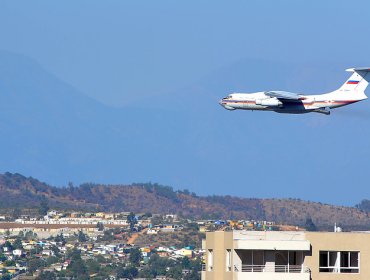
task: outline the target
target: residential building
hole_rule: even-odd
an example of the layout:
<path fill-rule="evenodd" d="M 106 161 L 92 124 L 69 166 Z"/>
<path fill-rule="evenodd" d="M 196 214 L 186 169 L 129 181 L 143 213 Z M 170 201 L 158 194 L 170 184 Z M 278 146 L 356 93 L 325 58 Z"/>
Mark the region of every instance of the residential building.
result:
<path fill-rule="evenodd" d="M 194 254 L 193 250 L 187 248 L 183 248 L 179 250 L 174 251 L 176 252 L 174 253 L 179 256 L 192 258 Z"/>
<path fill-rule="evenodd" d="M 370 279 L 370 233 L 366 232 L 303 232 L 287 231 L 283 232 L 275 231 L 218 231 L 206 233 L 205 254 L 205 263 L 202 275 L 202 280 L 276 280 L 343 280 L 347 279 L 360 280 Z"/>
<path fill-rule="evenodd" d="M 14 250 L 12 251 L 14 252 L 12 252 L 14 256 L 18 256 L 18 257 L 22 256 L 22 250 L 18 249 Z"/>

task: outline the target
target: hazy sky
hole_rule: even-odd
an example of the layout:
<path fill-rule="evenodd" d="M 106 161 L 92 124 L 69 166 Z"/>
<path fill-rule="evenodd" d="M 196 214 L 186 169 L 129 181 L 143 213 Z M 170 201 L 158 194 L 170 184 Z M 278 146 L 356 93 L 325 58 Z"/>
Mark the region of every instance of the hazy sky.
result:
<path fill-rule="evenodd" d="M 370 1 L 317 1 L 295 0 L 218 1 L 214 0 L 158 1 L 89 0 L 83 1 L 4 1 L 0 1 L 0 49 L 21 54 L 34 59 L 49 71 L 87 95 L 109 105 L 140 107 L 145 100 L 190 88 L 193 84 L 248 59 L 299 65 L 314 64 L 331 71 L 338 65 L 355 66 L 370 66 L 369 48 L 370 44 Z M 206 158 L 205 164 L 200 161 L 193 164 L 191 159 L 183 159 L 189 167 L 198 166 L 197 172 L 185 174 L 188 170 L 175 170 L 170 174 L 151 171 L 144 180 L 153 180 L 165 183 L 173 183 L 200 193 L 226 193 L 270 197 L 276 196 L 283 197 L 292 196 L 352 205 L 361 198 L 370 198 L 367 176 L 368 156 L 370 152 L 368 127 L 370 118 L 364 101 L 360 111 L 352 115 L 347 109 L 335 116 L 283 116 L 271 113 L 225 112 L 219 107 L 218 116 L 239 127 L 218 127 L 216 122 L 209 126 L 213 133 L 194 131 L 194 142 L 199 142 L 199 156 Z M 238 149 L 244 142 L 251 151 L 249 157 L 240 158 L 235 150 L 224 159 L 214 152 L 220 147 L 209 145 L 217 133 L 226 139 L 225 135 L 230 133 L 230 139 L 225 140 L 224 151 L 232 147 L 230 143 L 235 142 Z M 333 80 L 309 72 L 312 88 L 316 89 L 327 82 L 330 88 L 339 81 L 336 76 Z M 304 79 L 303 70 L 294 82 L 294 89 L 306 91 L 303 85 L 311 85 Z M 252 178 L 251 182 L 260 185 L 249 192 L 243 192 L 242 184 L 249 180 L 244 171 Z M 331 184 L 331 188 L 321 197 L 320 189 Z M 356 191 L 351 194 L 350 186 L 353 181 L 357 185 Z M 262 77 L 259 70 L 258 79 L 272 80 L 271 76 Z M 231 175 L 233 163 L 239 173 Z M 217 114 L 206 110 L 211 106 L 205 106 L 204 114 Z M 315 194 L 306 188 L 311 185 L 315 187 Z M 343 73 L 342 79 L 347 77 L 342 68 L 335 73 Z M 221 179 L 221 170 L 228 171 Z M 292 186 L 285 185 L 290 181 L 294 184 L 294 192 Z M 235 188 L 228 190 L 230 181 Z M 302 190 L 299 190 L 302 172 Z M 229 92 L 221 92 L 219 98 Z M 239 140 L 231 139 L 238 134 Z M 258 174 L 259 178 L 254 178 L 252 174 Z M 338 195 L 336 185 L 341 190 Z M 272 88 L 286 90 L 290 88 Z M 277 178 L 276 186 L 273 178 Z"/>
<path fill-rule="evenodd" d="M 359 62 L 368 57 L 369 31 L 370 1 L 307 1 L 301 0 L 275 1 L 151 1 L 96 1 L 92 0 L 80 1 L 12 1 L 0 1 L 0 19 L 1 49 L 14 51 L 34 58 L 49 70 L 87 94 L 105 103 L 117 106 L 135 102 L 147 96 L 153 96 L 177 90 L 224 66 L 244 58 L 259 58 L 278 61 L 320 61 L 328 63 L 340 61 Z"/>

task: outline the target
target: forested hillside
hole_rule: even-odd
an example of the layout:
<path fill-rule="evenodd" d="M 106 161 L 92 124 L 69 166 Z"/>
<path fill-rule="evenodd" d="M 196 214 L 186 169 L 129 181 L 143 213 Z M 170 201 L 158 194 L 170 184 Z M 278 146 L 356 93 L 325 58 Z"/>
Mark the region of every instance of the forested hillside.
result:
<path fill-rule="evenodd" d="M 245 198 L 226 196 L 199 196 L 186 190 L 176 191 L 171 187 L 148 183 L 135 183 L 131 185 L 107 185 L 88 183 L 77 186 L 70 185 L 62 188 L 54 187 L 30 177 L 28 178 L 18 174 L 5 173 L 0 176 L 0 208 L 37 208 L 42 200 L 46 199 L 52 208 L 82 210 L 124 211 L 162 213 L 176 213 L 186 217 L 192 217 L 210 219 L 261 219 L 286 224 L 302 225 L 309 216 L 321 229 L 329 229 L 336 222 L 346 229 L 370 229 L 370 214 L 360 207 L 345 207 L 305 201 L 297 199 L 267 199 Z"/>

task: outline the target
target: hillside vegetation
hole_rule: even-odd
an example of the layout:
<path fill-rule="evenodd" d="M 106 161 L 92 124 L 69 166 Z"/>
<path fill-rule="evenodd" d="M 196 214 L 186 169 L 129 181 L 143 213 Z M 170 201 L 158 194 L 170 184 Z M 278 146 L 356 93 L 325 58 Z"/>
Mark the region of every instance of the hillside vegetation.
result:
<path fill-rule="evenodd" d="M 130 185 L 107 185 L 88 183 L 77 186 L 70 185 L 62 188 L 54 187 L 30 177 L 28 178 L 18 174 L 5 173 L 0 175 L 0 208 L 35 208 L 39 206 L 41 201 L 47 199 L 50 206 L 54 208 L 70 210 L 107 211 L 124 211 L 162 213 L 176 213 L 182 216 L 209 219 L 249 219 L 273 221 L 284 224 L 303 225 L 308 217 L 312 218 L 316 225 L 323 229 L 329 229 L 336 222 L 346 229 L 370 229 L 370 219 L 369 214 L 364 207 L 345 207 L 305 201 L 297 199 L 267 199 L 243 198 L 228 196 L 210 196 L 202 197 L 188 191 L 174 191 L 171 187 L 148 183 L 144 184 L 137 183 Z"/>

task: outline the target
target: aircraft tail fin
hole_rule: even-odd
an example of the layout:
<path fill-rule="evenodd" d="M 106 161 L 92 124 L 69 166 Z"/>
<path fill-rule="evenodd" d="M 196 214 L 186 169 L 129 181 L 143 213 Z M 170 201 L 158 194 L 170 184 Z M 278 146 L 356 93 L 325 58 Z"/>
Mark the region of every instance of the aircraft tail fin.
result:
<path fill-rule="evenodd" d="M 349 72 L 353 72 L 353 73 L 349 79 L 339 88 L 339 91 L 355 91 L 360 93 L 364 93 L 370 81 L 370 68 L 368 67 L 366 68 L 352 68 L 345 70 Z"/>

